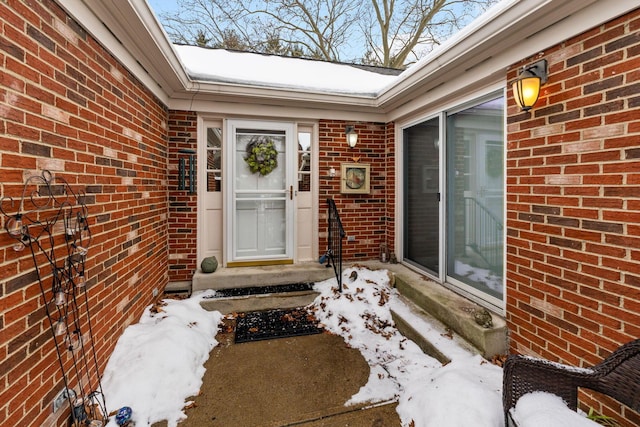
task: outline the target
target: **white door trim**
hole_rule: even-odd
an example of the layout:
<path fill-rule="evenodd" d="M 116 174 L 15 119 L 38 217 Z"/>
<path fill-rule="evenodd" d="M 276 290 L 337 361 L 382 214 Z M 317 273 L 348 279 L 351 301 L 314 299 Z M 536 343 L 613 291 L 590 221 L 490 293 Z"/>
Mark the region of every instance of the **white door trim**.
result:
<path fill-rule="evenodd" d="M 224 131 L 223 120 L 198 116 L 197 123 L 197 234 L 197 266 L 199 266 L 203 258 L 215 255 L 221 265 L 225 263 L 223 251 L 224 237 L 221 233 L 224 221 L 224 206 L 223 191 L 217 192 L 208 192 L 207 187 L 207 128 L 214 127 Z M 208 213 L 213 204 L 220 214 L 216 216 L 216 220 L 212 222 Z M 221 150 L 223 165 L 226 150 Z M 210 236 L 215 236 L 213 240 Z"/>

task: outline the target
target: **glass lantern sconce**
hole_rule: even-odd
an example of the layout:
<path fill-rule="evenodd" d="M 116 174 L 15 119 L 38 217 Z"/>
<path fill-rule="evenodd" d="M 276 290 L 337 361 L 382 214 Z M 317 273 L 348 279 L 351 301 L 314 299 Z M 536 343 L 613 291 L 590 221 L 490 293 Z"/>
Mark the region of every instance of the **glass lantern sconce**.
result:
<path fill-rule="evenodd" d="M 543 59 L 532 64 L 525 66 L 520 72 L 517 78 L 512 85 L 513 94 L 516 104 L 524 111 L 528 111 L 534 106 L 538 99 L 541 86 L 547 82 L 547 61 Z"/>
<path fill-rule="evenodd" d="M 346 140 L 350 148 L 354 148 L 355 147 L 357 143 L 358 135 L 355 131 L 354 126 L 346 126 L 345 131 L 346 136 Z"/>

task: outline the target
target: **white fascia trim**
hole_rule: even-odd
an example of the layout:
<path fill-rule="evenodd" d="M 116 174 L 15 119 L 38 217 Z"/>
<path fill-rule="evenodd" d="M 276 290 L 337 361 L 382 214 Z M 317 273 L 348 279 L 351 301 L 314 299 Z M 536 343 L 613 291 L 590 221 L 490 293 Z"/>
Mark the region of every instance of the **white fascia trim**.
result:
<path fill-rule="evenodd" d="M 260 86 L 220 83 L 194 82 L 195 88 L 182 97 L 193 97 L 195 93 L 200 99 L 209 96 L 218 99 L 222 96 L 233 97 L 237 99 L 246 98 L 250 100 L 262 99 L 279 100 L 283 102 L 297 102 L 302 101 L 314 103 L 350 105 L 372 107 L 377 107 L 378 105 L 375 95 L 369 96 L 357 94 L 336 94 L 324 92 L 315 92 L 303 89 L 275 88 Z"/>
<path fill-rule="evenodd" d="M 501 52 L 496 58 L 499 62 L 507 67 L 521 60 L 534 55 L 594 28 L 638 8 L 638 5 L 631 2 L 612 0 L 598 0 L 586 6 L 581 7 L 569 17 L 529 36 L 524 40 Z"/>
<path fill-rule="evenodd" d="M 636 8 L 631 2 L 615 0 L 504 0 L 489 13 L 483 16 L 402 75 L 379 96 L 320 93 L 294 89 L 284 89 L 192 81 L 186 73 L 171 43 L 145 0 L 69 0 L 55 0 L 99 41 L 156 96 L 170 108 L 179 108 L 188 98 L 192 103 L 197 99 L 202 103 L 223 101 L 242 105 L 255 104 L 259 107 L 299 108 L 302 103 L 306 104 L 309 113 L 313 111 L 324 114 L 334 111 L 344 118 L 346 110 L 355 109 L 353 116 L 367 116 L 374 113 L 384 123 L 409 114 L 411 110 L 436 101 L 438 97 L 487 84 L 491 80 L 503 80 L 507 66 Z M 127 22 L 118 23 L 119 34 L 115 35 L 99 17 L 101 13 L 109 20 L 118 19 L 125 12 L 124 8 L 135 13 L 135 17 L 123 17 Z M 146 64 L 135 57 L 135 51 L 121 43 L 117 37 L 139 49 L 154 49 L 146 53 Z M 152 57 L 154 52 L 162 57 L 157 59 Z M 151 68 L 151 75 L 144 67 Z"/>
<path fill-rule="evenodd" d="M 82 0 L 55 0 L 66 12 L 66 13 L 75 19 L 78 23 L 113 55 L 153 93 L 157 97 L 166 105 L 169 99 L 168 95 L 136 60 L 105 25 Z"/>
<path fill-rule="evenodd" d="M 379 96 L 380 103 L 383 105 L 404 92 L 409 91 L 417 84 L 436 74 L 445 74 L 457 61 L 468 63 L 468 59 L 472 57 L 469 52 L 482 51 L 481 46 L 489 44 L 493 40 L 509 36 L 508 32 L 527 17 L 533 11 L 538 10 L 541 6 L 550 2 L 552 0 L 530 0 L 524 1 L 510 0 L 498 4 L 499 7 L 484 15 L 454 36 L 400 76 L 400 80 Z"/>
<path fill-rule="evenodd" d="M 193 86 L 169 41 L 146 1 L 100 0 L 56 0 L 56 2 L 92 36 L 102 45 L 147 88 L 167 106 L 171 97 L 177 91 L 190 90 Z"/>
<path fill-rule="evenodd" d="M 313 121 L 321 119 L 334 120 L 344 120 L 370 122 L 387 122 L 387 116 L 377 108 L 361 109 L 351 107 L 319 105 L 316 109 L 308 102 L 302 102 L 296 105 L 276 105 L 272 103 L 240 102 L 203 99 L 204 100 L 173 99 L 168 108 L 176 110 L 197 111 L 203 114 L 213 115 L 217 117 L 245 117 L 283 119 L 291 119 Z"/>
<path fill-rule="evenodd" d="M 193 83 L 186 72 L 167 34 L 146 0 L 140 1 L 128 1 L 131 6 L 136 12 L 140 21 L 148 32 L 169 66 L 171 70 L 178 78 L 184 88 L 189 88 L 193 87 Z"/>
<path fill-rule="evenodd" d="M 313 93 L 288 90 L 255 87 L 236 85 L 219 85 L 210 83 L 202 84 L 195 82 L 197 88 L 189 92 L 184 92 L 174 95 L 169 102 L 169 108 L 177 110 L 184 109 L 220 114 L 226 111 L 250 111 L 260 116 L 266 114 L 270 116 L 275 115 L 284 117 L 288 114 L 296 117 L 316 120 L 320 118 L 355 120 L 386 121 L 386 114 L 378 106 L 376 99 L 354 95 L 338 95 L 322 93 Z"/>

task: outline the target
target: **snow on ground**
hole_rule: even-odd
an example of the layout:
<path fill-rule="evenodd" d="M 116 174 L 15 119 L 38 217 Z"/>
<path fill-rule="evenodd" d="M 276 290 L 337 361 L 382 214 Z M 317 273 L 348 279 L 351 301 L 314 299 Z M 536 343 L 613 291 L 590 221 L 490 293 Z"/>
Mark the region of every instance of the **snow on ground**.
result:
<path fill-rule="evenodd" d="M 157 421 L 168 420 L 168 427 L 174 427 L 182 419 L 186 417 L 183 410 L 188 397 L 198 395 L 205 370 L 204 365 L 209 356 L 210 351 L 218 344 L 215 338 L 222 316 L 219 312 L 209 312 L 201 308 L 200 301 L 208 293 L 203 293 L 185 300 L 163 300 L 160 304 L 146 309 L 138 323 L 127 327 L 119 339 L 106 367 L 102 380 L 102 387 L 109 410 L 113 411 L 127 405 L 133 409 L 133 420 L 138 427 L 148 426 Z M 117 426 L 114 418 L 106 426 Z"/>
<path fill-rule="evenodd" d="M 519 399 L 516 405 L 514 418 L 519 427 L 537 427 L 541 426 L 556 427 L 595 427 L 600 424 L 590 420 L 583 414 L 569 410 L 562 398 L 553 394 L 542 392 L 527 393 Z"/>
<path fill-rule="evenodd" d="M 502 369 L 470 353 L 426 322 L 414 316 L 410 321 L 435 345 L 453 361 L 445 366 L 421 352 L 417 345 L 400 334 L 393 325 L 390 308 L 407 316 L 413 316 L 390 285 L 387 270 L 374 271 L 353 266 L 343 272 L 344 290 L 338 293 L 335 279 L 317 283 L 314 288 L 320 293 L 314 303 L 316 316 L 326 329 L 343 337 L 348 344 L 360 351 L 371 367 L 369 381 L 347 404 L 396 400 L 403 426 L 426 427 L 455 427 L 460 426 L 499 427 L 504 425 L 501 401 Z M 111 411 L 129 405 L 133 410 L 133 419 L 137 427 L 148 426 L 160 420 L 168 420 L 168 426 L 173 427 L 186 416 L 183 409 L 189 403 L 185 400 L 198 393 L 204 372 L 203 366 L 216 342 L 214 337 L 223 316 L 218 312 L 209 312 L 201 308 L 200 301 L 212 292 L 196 294 L 187 300 L 165 300 L 160 304 L 147 309 L 138 323 L 128 327 L 119 340 L 105 370 L 102 385 L 108 407 Z M 117 426 L 113 418 L 107 426 Z"/>
<path fill-rule="evenodd" d="M 445 366 L 435 359 L 424 354 L 415 343 L 402 336 L 395 327 L 391 318 L 391 308 L 409 316 L 408 309 L 398 298 L 397 291 L 390 287 L 388 272 L 384 270 L 373 271 L 357 267 L 344 270 L 344 290 L 339 294 L 335 288 L 335 279 L 316 284 L 315 289 L 321 293 L 315 303 L 318 308 L 316 316 L 328 330 L 343 337 L 353 347 L 359 349 L 371 367 L 369 382 L 353 397 L 349 403 L 395 399 L 399 401 L 398 410 L 403 426 L 428 427 L 457 426 L 496 427 L 504 425 L 501 399 L 502 381 L 502 369 L 466 351 L 449 338 L 443 336 L 432 327 L 416 318 L 412 320 L 439 350 L 453 361 Z M 352 274 L 358 278 L 351 279 Z"/>

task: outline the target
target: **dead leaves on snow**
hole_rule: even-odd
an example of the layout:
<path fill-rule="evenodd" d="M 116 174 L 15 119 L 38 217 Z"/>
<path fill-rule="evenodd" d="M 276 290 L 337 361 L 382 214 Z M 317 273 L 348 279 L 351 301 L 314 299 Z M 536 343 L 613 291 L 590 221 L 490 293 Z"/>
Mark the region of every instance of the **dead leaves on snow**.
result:
<path fill-rule="evenodd" d="M 389 301 L 390 296 L 388 292 L 384 291 L 380 291 L 378 305 L 382 307 L 383 306 Z M 375 292 L 374 295 L 376 295 Z"/>
<path fill-rule="evenodd" d="M 151 306 L 150 311 L 151 313 L 156 314 L 163 312 L 165 311 L 161 308 L 164 307 L 168 304 L 163 300 L 160 300 Z"/>
<path fill-rule="evenodd" d="M 500 367 L 503 367 L 506 360 L 508 356 L 507 354 L 497 354 L 499 355 L 494 355 L 491 360 L 491 363 Z"/>
<path fill-rule="evenodd" d="M 184 406 L 183 410 L 187 410 L 189 409 L 196 408 L 198 406 L 195 401 L 190 401 Z"/>
<path fill-rule="evenodd" d="M 393 327 L 393 323 L 381 319 L 374 314 L 368 312 L 364 312 L 361 316 L 365 321 L 365 327 L 373 332 L 382 336 L 388 340 L 394 335 Z"/>
<path fill-rule="evenodd" d="M 453 339 L 453 332 L 450 328 L 446 328 L 444 333 L 440 334 L 441 336 L 446 338 Z"/>

